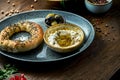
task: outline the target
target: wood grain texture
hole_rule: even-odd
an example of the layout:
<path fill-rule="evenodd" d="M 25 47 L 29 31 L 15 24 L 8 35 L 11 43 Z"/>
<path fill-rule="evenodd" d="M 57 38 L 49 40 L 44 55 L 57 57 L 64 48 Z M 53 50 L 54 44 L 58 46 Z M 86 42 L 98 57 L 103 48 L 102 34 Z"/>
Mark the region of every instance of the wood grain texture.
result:
<path fill-rule="evenodd" d="M 84 6 L 83 2 L 79 1 L 76 3 L 77 7 L 78 8 L 74 7 L 74 10 L 69 8 L 65 8 L 61 6 L 60 6 L 59 2 L 54 2 L 43 0 L 38 0 L 38 2 L 34 2 L 33 0 L 11 0 L 10 3 L 7 3 L 7 0 L 0 0 L 0 10 L 4 11 L 4 14 L 0 13 L 0 19 L 7 17 L 9 15 L 5 16 L 8 11 L 9 13 L 11 9 L 17 10 L 20 12 L 26 11 L 34 9 L 40 9 L 38 10 L 45 9 L 56 9 L 68 11 L 75 13 L 84 17 L 90 21 L 94 26 L 94 28 L 96 32 L 95 38 L 93 42 L 87 50 L 86 50 L 80 55 L 71 60 L 67 63 L 61 62 L 63 63 L 59 63 L 59 65 L 51 64 L 49 64 L 54 66 L 54 68 L 52 68 L 48 66 L 46 67 L 41 64 L 39 65 L 44 67 L 38 67 L 37 70 L 34 70 L 34 68 L 38 65 L 33 65 L 33 64 L 28 66 L 21 62 L 18 64 L 19 63 L 15 61 L 14 63 L 1 55 L 0 56 L 0 66 L 1 68 L 4 64 L 9 63 L 13 64 L 16 63 L 15 65 L 18 67 L 19 71 L 19 72 L 24 73 L 29 79 L 27 80 L 109 80 L 112 75 L 119 69 L 120 69 L 120 11 L 120 4 L 119 6 L 120 0 L 115 0 L 113 1 L 113 5 L 112 7 L 107 13 L 99 15 L 91 14 L 93 13 L 88 12 Z M 15 6 L 12 5 L 12 3 L 15 3 Z M 31 8 L 31 6 L 32 5 L 35 7 Z M 15 14 L 18 12 L 14 12 Z M 18 66 L 21 65 L 23 66 Z M 78 7 L 79 5 L 79 9 Z"/>

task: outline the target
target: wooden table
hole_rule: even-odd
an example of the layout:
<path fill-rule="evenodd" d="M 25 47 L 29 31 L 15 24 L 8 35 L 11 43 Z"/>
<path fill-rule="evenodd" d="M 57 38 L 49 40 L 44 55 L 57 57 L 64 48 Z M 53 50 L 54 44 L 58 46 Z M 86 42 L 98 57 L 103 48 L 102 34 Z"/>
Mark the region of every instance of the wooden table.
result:
<path fill-rule="evenodd" d="M 58 3 L 60 2 L 56 2 L 44 0 L 40 0 L 36 2 L 35 2 L 32 0 L 10 0 L 10 2 L 6 0 L 0 0 L 0 19 L 7 17 L 13 14 L 16 14 L 20 12 L 31 10 L 40 9 L 38 10 L 45 9 L 56 9 L 63 10 L 75 13 L 84 17 L 90 21 L 94 26 L 94 28 L 96 32 L 95 38 L 93 42 L 87 50 L 86 50 L 80 55 L 69 61 L 71 61 L 71 62 L 63 64 L 57 65 L 51 64 L 54 66 L 55 66 L 54 68 L 52 68 L 48 66 L 41 69 L 40 68 L 42 67 L 38 67 L 37 70 L 32 69 L 34 68 L 28 69 L 27 68 L 35 66 L 37 66 L 36 64 L 27 66 L 22 62 L 19 63 L 15 61 L 17 63 L 15 64 L 19 71 L 20 72 L 25 74 L 29 79 L 30 80 L 109 80 L 112 75 L 120 68 L 120 11 L 120 4 L 119 6 L 120 0 L 114 0 L 112 8 L 108 12 L 104 14 L 98 15 L 93 14 L 87 11 L 83 3 L 83 0 L 78 1 L 76 4 L 77 7 L 74 7 L 70 8 L 70 6 L 65 6 L 68 8 L 63 7 Z M 6 58 L 1 55 L 0 56 L 0 67 L 1 67 L 5 64 L 12 64 L 14 63 L 7 58 Z M 17 65 L 19 64 L 23 65 L 22 67 Z M 56 67 L 56 66 L 60 66 L 58 67 Z"/>

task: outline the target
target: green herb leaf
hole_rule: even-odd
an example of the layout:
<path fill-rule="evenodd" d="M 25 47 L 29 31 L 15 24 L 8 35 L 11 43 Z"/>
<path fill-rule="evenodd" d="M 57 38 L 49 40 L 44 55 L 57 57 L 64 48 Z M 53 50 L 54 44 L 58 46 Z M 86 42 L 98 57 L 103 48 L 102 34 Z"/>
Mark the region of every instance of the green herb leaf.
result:
<path fill-rule="evenodd" d="M 14 73 L 18 72 L 17 71 L 17 69 L 13 66 L 12 66 L 9 64 L 6 65 L 5 64 L 3 69 L 0 69 L 0 80 L 1 80 L 5 79 Z"/>

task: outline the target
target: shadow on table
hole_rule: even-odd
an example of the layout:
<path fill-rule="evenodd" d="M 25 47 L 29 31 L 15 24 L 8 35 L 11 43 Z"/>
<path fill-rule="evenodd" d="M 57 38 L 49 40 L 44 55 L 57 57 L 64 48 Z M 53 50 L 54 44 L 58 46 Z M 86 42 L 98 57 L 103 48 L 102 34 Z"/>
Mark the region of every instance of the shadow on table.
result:
<path fill-rule="evenodd" d="M 11 59 L 7 59 L 7 62 L 11 64 L 12 65 L 13 65 L 20 71 L 29 72 L 33 72 L 31 71 L 36 72 L 40 72 L 49 71 L 47 72 L 57 70 L 61 70 L 68 67 L 73 64 L 75 63 L 73 62 L 78 60 L 76 60 L 77 58 L 76 57 L 78 56 L 71 58 L 69 59 L 57 61 L 49 62 L 45 62 L 41 63 L 37 62 L 28 62 L 18 61 Z"/>

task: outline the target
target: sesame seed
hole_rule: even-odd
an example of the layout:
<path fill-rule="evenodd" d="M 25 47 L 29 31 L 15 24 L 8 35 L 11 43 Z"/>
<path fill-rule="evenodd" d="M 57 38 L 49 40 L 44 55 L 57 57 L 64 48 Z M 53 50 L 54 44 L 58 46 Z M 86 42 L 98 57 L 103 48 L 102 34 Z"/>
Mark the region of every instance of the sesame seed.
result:
<path fill-rule="evenodd" d="M 13 13 L 9 13 L 9 16 L 13 15 L 11 14 Z"/>
<path fill-rule="evenodd" d="M 108 24 L 105 24 L 105 27 L 109 27 Z"/>
<path fill-rule="evenodd" d="M 106 37 L 108 33 L 106 32 L 104 34 Z"/>
<path fill-rule="evenodd" d="M 108 39 L 109 42 L 111 39 Z"/>
<path fill-rule="evenodd" d="M 14 13 L 14 9 L 12 9 L 11 8 L 10 13 Z"/>
<path fill-rule="evenodd" d="M 15 13 L 19 13 L 19 10 L 15 10 Z"/>
<path fill-rule="evenodd" d="M 34 5 L 31 5 L 31 8 L 34 8 Z"/>
<path fill-rule="evenodd" d="M 4 14 L 4 12 L 5 11 L 1 10 L 1 14 Z"/>
<path fill-rule="evenodd" d="M 7 3 L 10 3 L 10 0 L 7 0 Z"/>
<path fill-rule="evenodd" d="M 34 2 L 37 2 L 37 0 L 34 0 Z"/>
<path fill-rule="evenodd" d="M 6 12 L 5 16 L 8 16 L 9 14 L 9 12 Z"/>
<path fill-rule="evenodd" d="M 15 7 L 15 3 L 12 3 L 12 6 Z"/>
<path fill-rule="evenodd" d="M 36 9 L 33 8 L 32 10 L 34 11 Z"/>

